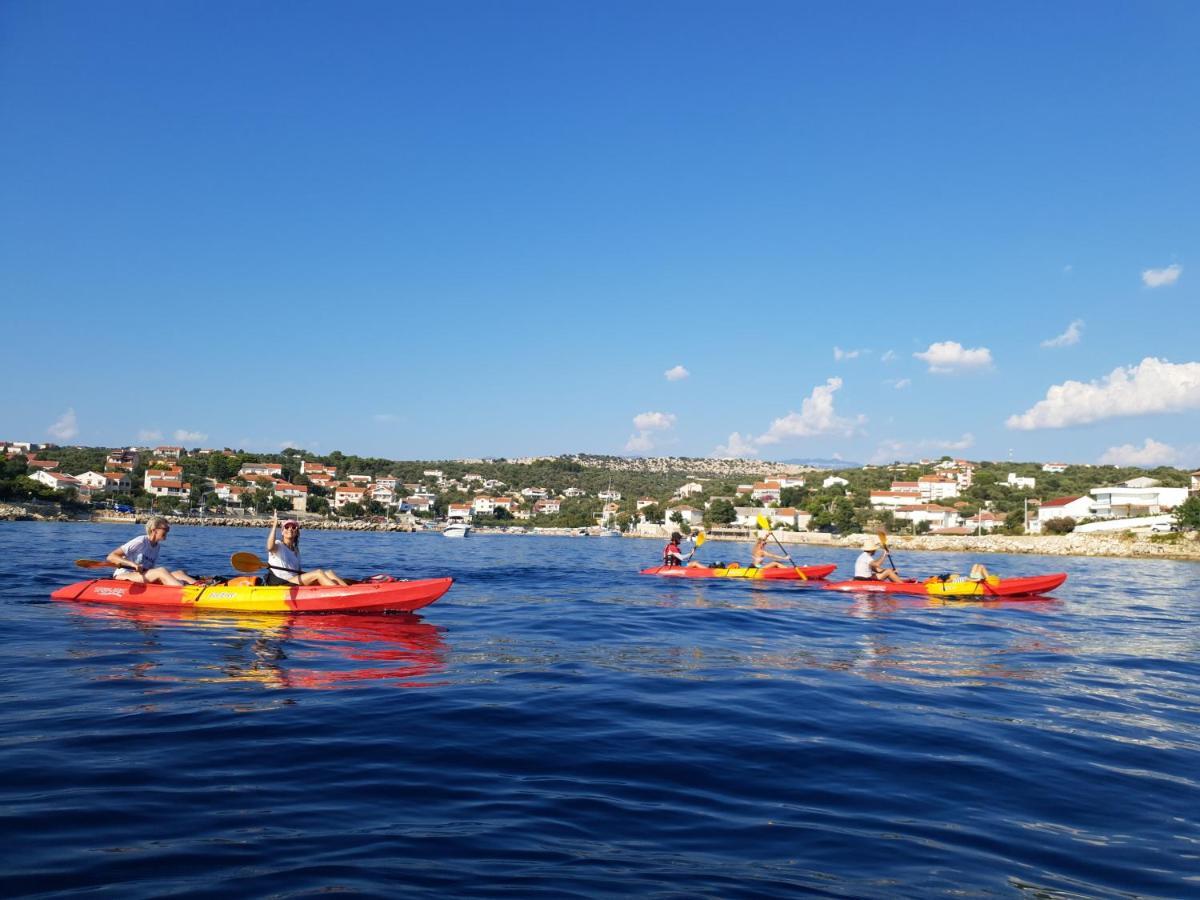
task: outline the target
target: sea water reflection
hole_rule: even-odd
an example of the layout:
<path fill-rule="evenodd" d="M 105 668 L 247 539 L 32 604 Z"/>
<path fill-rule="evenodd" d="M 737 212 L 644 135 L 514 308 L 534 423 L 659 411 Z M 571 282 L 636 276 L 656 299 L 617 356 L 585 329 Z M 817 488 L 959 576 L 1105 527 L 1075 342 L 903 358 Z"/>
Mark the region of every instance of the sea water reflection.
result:
<path fill-rule="evenodd" d="M 365 682 L 392 684 L 399 687 L 429 686 L 432 678 L 444 670 L 446 648 L 441 629 L 410 612 L 384 615 L 301 615 L 208 613 L 191 609 L 172 610 L 78 604 L 71 610 L 84 624 L 128 630 L 130 639 L 122 642 L 126 655 L 110 669 L 97 667 L 95 678 L 133 678 L 145 681 L 253 682 L 269 688 L 327 689 L 353 687 Z M 192 670 L 181 673 L 178 664 L 181 657 L 171 645 L 175 636 L 201 641 L 210 651 L 196 658 Z"/>

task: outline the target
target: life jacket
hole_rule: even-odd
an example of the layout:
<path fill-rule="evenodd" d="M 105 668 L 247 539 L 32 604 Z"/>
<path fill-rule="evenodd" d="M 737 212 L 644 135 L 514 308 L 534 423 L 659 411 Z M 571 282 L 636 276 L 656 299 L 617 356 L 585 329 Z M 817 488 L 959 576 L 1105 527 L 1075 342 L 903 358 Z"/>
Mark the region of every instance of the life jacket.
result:
<path fill-rule="evenodd" d="M 663 555 L 663 565 L 667 567 L 677 567 L 679 563 L 680 548 L 672 541 L 664 548 Z"/>

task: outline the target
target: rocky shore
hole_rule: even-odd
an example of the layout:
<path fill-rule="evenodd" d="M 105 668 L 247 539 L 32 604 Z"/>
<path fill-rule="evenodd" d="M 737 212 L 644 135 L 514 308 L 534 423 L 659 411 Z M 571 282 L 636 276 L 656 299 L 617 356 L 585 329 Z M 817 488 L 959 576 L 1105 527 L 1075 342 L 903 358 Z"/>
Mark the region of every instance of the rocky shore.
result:
<path fill-rule="evenodd" d="M 1191 532 L 1155 536 L 1112 533 L 1105 534 L 1031 535 L 987 535 L 975 536 L 893 535 L 888 538 L 889 549 L 895 552 L 917 552 L 962 553 L 980 555 L 996 553 L 1059 556 L 1162 558 L 1200 562 L 1200 533 Z M 869 534 L 833 535 L 817 533 L 777 532 L 783 544 L 819 545 L 847 549 L 857 549 L 874 536 Z M 710 540 L 751 540 L 748 532 L 740 535 L 710 533 Z"/>

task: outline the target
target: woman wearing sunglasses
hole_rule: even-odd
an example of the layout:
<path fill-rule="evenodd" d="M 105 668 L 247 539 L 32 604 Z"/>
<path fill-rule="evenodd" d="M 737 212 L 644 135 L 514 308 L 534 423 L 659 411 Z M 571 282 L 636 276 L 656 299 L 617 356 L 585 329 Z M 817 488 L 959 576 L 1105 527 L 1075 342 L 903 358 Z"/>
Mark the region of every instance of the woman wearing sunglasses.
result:
<path fill-rule="evenodd" d="M 289 519 L 283 523 L 281 539 L 276 540 L 279 527 L 278 514 L 275 512 L 267 539 L 268 567 L 265 577 L 266 585 L 343 586 L 349 584 L 330 569 L 302 570 L 299 545 L 300 539 L 300 527 L 296 520 Z"/>
<path fill-rule="evenodd" d="M 154 583 L 172 586 L 195 584 L 197 580 L 182 570 L 171 571 L 156 565 L 161 542 L 165 539 L 170 530 L 168 522 L 162 516 L 152 516 L 145 524 L 146 535 L 134 538 L 108 554 L 107 562 L 117 568 L 113 579 L 142 583 Z"/>

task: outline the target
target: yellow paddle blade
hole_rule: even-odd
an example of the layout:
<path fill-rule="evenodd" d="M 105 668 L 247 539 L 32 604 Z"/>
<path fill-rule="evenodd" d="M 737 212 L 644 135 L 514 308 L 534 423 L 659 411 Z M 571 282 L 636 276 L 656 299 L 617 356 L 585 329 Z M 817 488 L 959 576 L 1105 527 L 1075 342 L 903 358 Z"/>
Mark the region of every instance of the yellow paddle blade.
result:
<path fill-rule="evenodd" d="M 267 564 L 254 554 L 247 552 L 239 552 L 232 554 L 230 559 L 232 567 L 237 571 L 245 573 L 255 572 L 265 567 Z"/>
<path fill-rule="evenodd" d="M 702 531 L 698 533 L 695 542 L 695 546 L 698 548 L 706 542 L 707 538 L 705 532 Z"/>
<path fill-rule="evenodd" d="M 766 531 L 771 531 L 771 525 L 768 519 L 763 514 L 758 514 L 756 520 L 759 528 Z"/>
<path fill-rule="evenodd" d="M 887 542 L 887 536 L 886 532 L 881 530 L 877 532 L 877 536 L 880 544 L 885 550 L 888 549 Z"/>
<path fill-rule="evenodd" d="M 79 567 L 87 569 L 94 569 L 112 567 L 112 564 L 105 561 L 86 559 L 77 559 L 74 564 Z"/>

